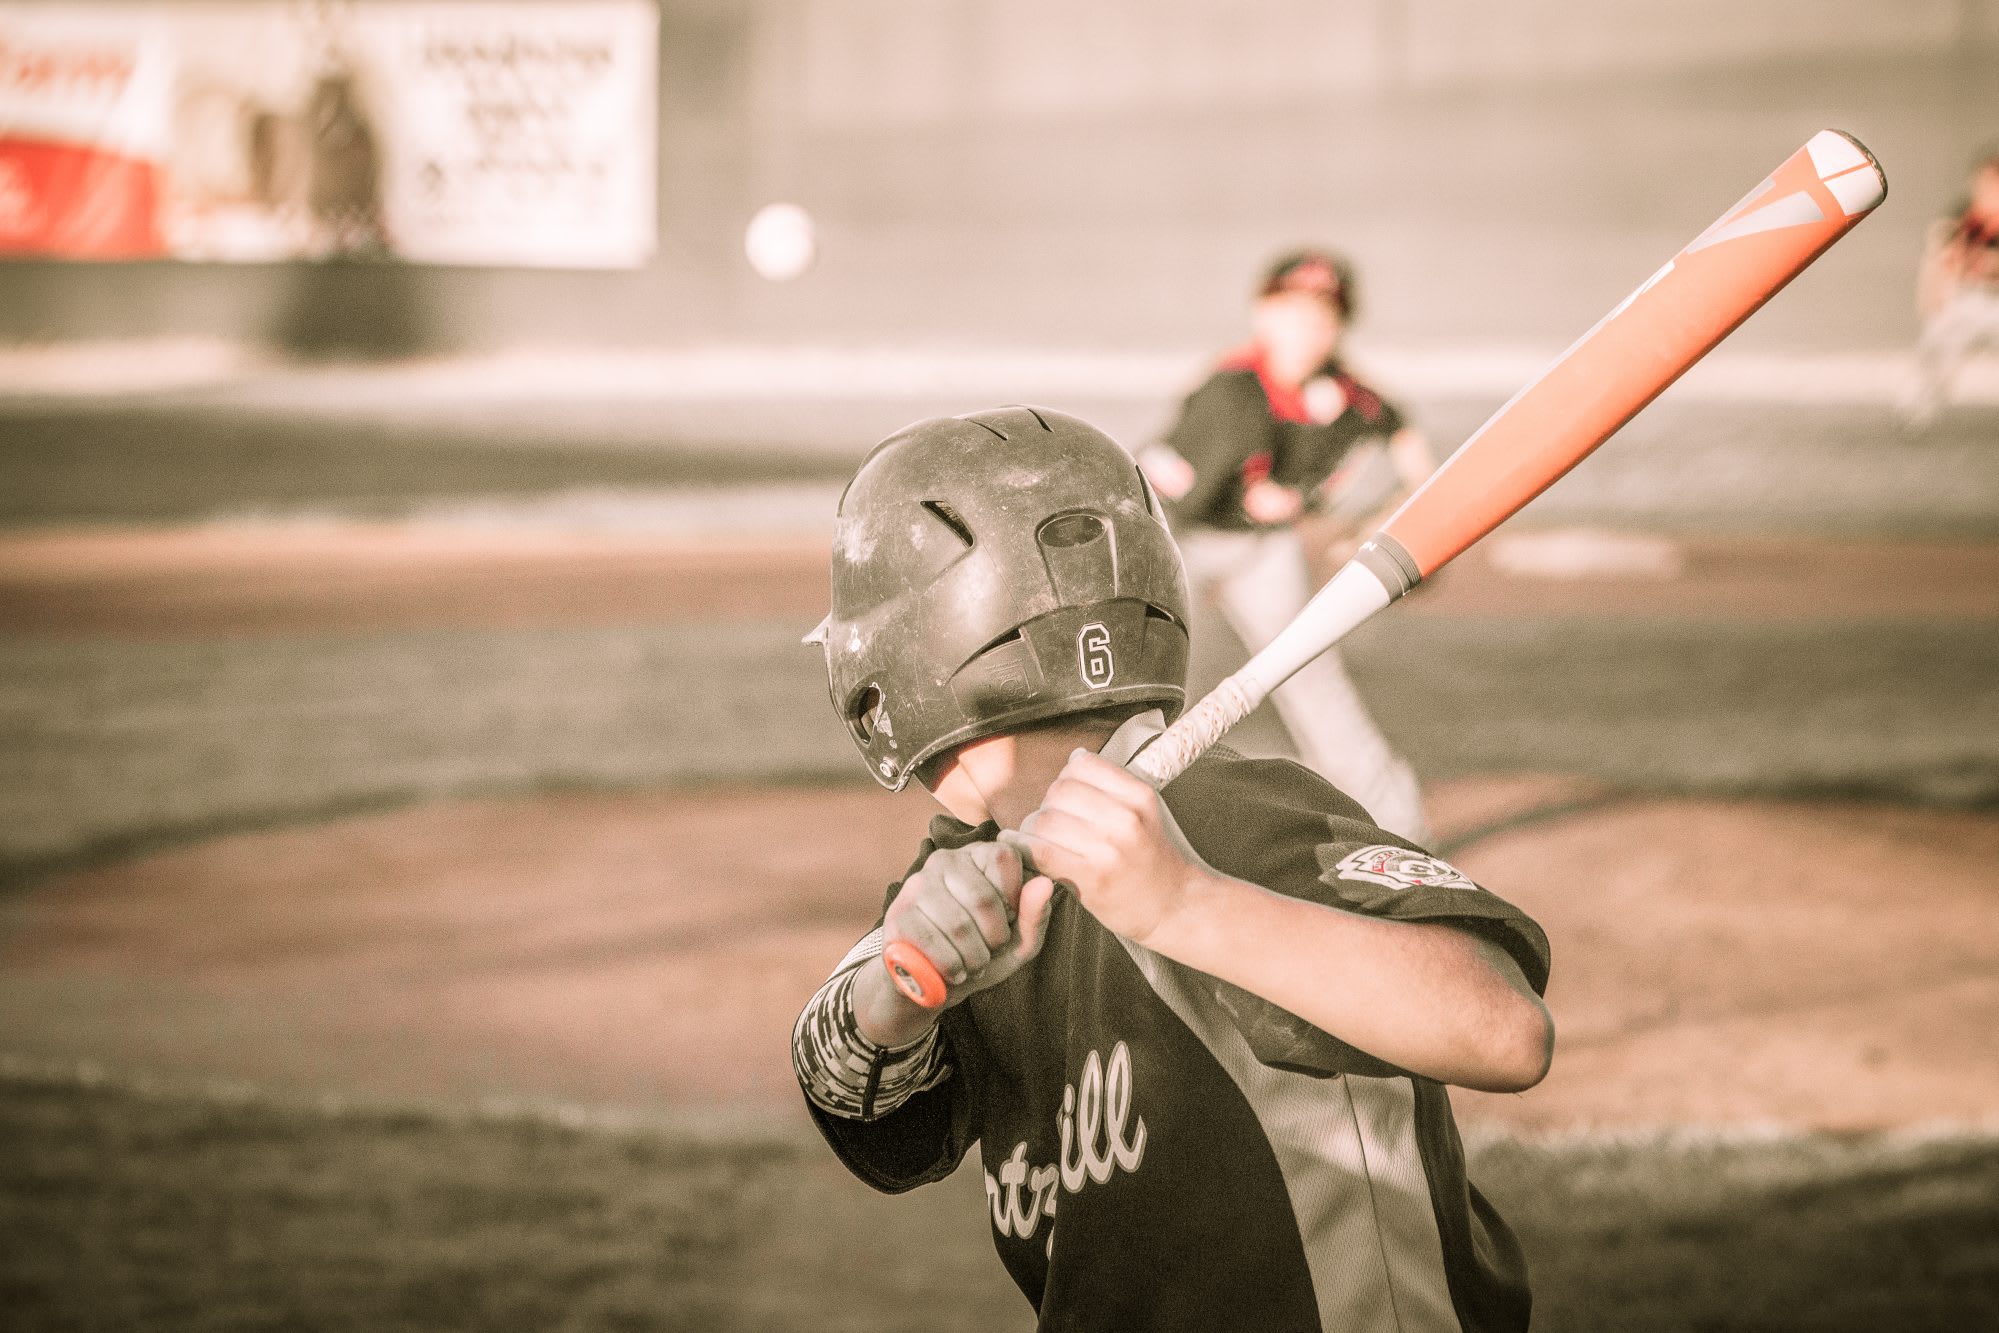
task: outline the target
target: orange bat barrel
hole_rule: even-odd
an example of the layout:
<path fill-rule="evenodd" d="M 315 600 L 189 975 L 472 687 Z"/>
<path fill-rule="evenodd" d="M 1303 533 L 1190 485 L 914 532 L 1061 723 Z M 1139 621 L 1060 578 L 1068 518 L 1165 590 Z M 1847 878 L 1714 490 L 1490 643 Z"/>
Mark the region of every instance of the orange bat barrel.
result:
<path fill-rule="evenodd" d="M 1403 591 L 1445 564 L 1548 487 L 1660 393 L 1885 198 L 1886 180 L 1872 154 L 1850 135 L 1828 129 L 1819 133 L 1599 322 L 1470 438 L 1381 528 L 1368 564 L 1385 579 L 1399 575 Z"/>
<path fill-rule="evenodd" d="M 1871 153 L 1849 135 L 1827 129 L 1816 136 L 1621 303 L 1481 427 L 1410 497 L 1288 627 L 1238 671 L 1186 712 L 1129 766 L 1156 786 L 1163 786 L 1303 665 L 1491 531 L 1580 462 L 1885 198 L 1886 179 Z M 945 979 L 913 944 L 891 941 L 882 958 L 898 988 L 916 1004 L 935 1009 L 949 998 Z"/>

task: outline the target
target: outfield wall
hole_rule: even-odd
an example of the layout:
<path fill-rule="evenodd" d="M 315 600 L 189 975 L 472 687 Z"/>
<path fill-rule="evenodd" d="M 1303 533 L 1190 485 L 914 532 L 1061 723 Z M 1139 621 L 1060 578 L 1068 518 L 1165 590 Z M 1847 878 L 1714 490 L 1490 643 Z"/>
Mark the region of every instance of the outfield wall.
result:
<path fill-rule="evenodd" d="M 661 21 L 658 249 L 642 268 L 605 272 L 448 268 L 406 264 L 0 263 L 0 342 L 193 336 L 279 344 L 303 352 L 396 354 L 534 343 L 618 347 L 743 341 L 848 345 L 1186 347 L 1233 337 L 1247 276 L 1271 249 L 1310 237 L 1344 245 L 1361 263 L 1372 332 L 1399 340 L 1565 342 L 1812 132 L 1829 124 L 1855 132 L 1887 163 L 1892 196 L 1879 214 L 1740 336 L 1763 347 L 1832 350 L 1902 346 L 1913 331 L 1910 288 L 1922 228 L 1958 189 L 1974 146 L 1999 136 L 1999 0 L 1708 0 L 1482 6 L 1467 0 L 1386 0 L 1340 5 L 1270 0 L 1234 5 L 1129 0 L 1086 6 L 968 0 L 668 0 Z M 765 283 L 742 261 L 741 230 L 759 204 L 792 198 L 818 218 L 821 261 L 802 279 Z"/>

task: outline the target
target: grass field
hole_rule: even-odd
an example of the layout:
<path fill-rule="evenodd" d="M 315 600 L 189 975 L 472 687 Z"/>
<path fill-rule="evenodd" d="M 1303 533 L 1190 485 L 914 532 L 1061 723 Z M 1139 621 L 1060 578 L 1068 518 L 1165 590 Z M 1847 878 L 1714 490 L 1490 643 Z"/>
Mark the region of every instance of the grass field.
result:
<path fill-rule="evenodd" d="M 823 668 L 797 641 L 804 618 L 618 629 L 451 630 L 162 641 L 0 635 L 0 881 L 206 835 L 445 796 L 567 787 L 616 788 L 749 779 L 855 777 L 848 746 L 826 715 Z M 1640 791 L 1844 792 L 1981 806 L 1999 797 L 1999 629 L 1988 622 L 1691 622 L 1533 617 L 1409 617 L 1369 625 L 1345 649 L 1350 669 L 1384 725 L 1426 777 L 1512 768 L 1585 774 Z"/>
<path fill-rule="evenodd" d="M 319 414 L 245 408 L 219 391 L 152 394 L 89 403 L 0 396 L 0 530 L 57 524 L 166 523 L 289 513 L 403 517 L 450 509 L 467 501 L 524 503 L 608 493 L 645 498 L 722 486 L 844 482 L 872 441 L 916 418 L 968 408 L 952 399 L 681 402 L 669 397 L 607 404 L 563 396 L 495 406 L 462 399 L 400 412 L 366 398 L 392 392 L 377 386 Z M 1521 522 L 1600 523 L 1696 530 L 1800 531 L 1989 538 L 1999 531 L 1999 458 L 1990 447 L 1999 413 L 1987 406 L 1960 406 L 1921 437 L 1903 435 L 1887 407 L 1702 401 L 1669 393 L 1527 510 Z M 1164 428 L 1171 397 L 1056 399 L 1046 405 L 1078 413 L 1134 446 Z M 1499 405 L 1499 397 L 1412 401 L 1415 417 L 1439 447 L 1452 450 Z"/>
<path fill-rule="evenodd" d="M 1032 1322 L 989 1251 L 979 1184 L 970 1173 L 897 1200 L 871 1196 L 814 1143 L 780 1133 L 727 1135 L 654 1123 L 297 1101 L 16 1068 L 0 1078 L 0 1300 L 10 1330 L 426 1329 L 461 1328 L 764 1330 L 1004 1330 Z M 1679 1137 L 1489 1141 L 1473 1148 L 1473 1175 L 1515 1223 L 1536 1275 L 1537 1328 L 1939 1330 L 1991 1327 L 1999 1317 L 1999 1138 L 1961 1135 Z"/>

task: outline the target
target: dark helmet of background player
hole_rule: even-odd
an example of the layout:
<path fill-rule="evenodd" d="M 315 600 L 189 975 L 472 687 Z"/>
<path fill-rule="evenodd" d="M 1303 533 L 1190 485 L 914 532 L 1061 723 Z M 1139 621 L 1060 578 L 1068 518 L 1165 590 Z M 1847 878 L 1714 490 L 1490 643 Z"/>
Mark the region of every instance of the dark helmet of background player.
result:
<path fill-rule="evenodd" d="M 840 499 L 832 557 L 832 612 L 805 641 L 824 645 L 832 703 L 879 784 L 898 791 L 924 761 L 974 739 L 1072 713 L 1129 704 L 1161 705 L 1171 718 L 1185 705 L 1188 593 L 1182 561 L 1156 498 L 1131 457 L 1110 437 L 1074 417 L 1044 409 L 1010 407 L 918 422 L 884 440 L 867 456 Z"/>
<path fill-rule="evenodd" d="M 1343 321 L 1352 321 L 1356 306 L 1355 276 L 1350 262 L 1337 253 L 1319 248 L 1306 248 L 1287 253 L 1274 260 L 1266 269 L 1256 291 L 1259 298 L 1300 290 L 1321 296 L 1331 304 Z"/>

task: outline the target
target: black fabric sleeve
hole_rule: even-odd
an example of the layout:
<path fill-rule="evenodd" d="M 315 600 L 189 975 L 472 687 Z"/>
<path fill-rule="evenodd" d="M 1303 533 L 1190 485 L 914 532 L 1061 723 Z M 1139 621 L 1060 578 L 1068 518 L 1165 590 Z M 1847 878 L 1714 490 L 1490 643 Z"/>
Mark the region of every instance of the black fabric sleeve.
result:
<path fill-rule="evenodd" d="M 1258 453 L 1275 452 L 1275 423 L 1253 371 L 1219 371 L 1185 399 L 1179 416 L 1164 442 L 1190 464 L 1196 477 L 1190 490 L 1166 505 L 1175 527 L 1189 524 L 1231 527 L 1249 526 L 1240 506 L 1243 464 Z"/>
<path fill-rule="evenodd" d="M 1348 405 L 1340 424 L 1349 425 L 1357 436 L 1391 436 L 1408 424 L 1405 414 L 1398 405 L 1383 395 L 1372 385 L 1360 379 L 1335 362 L 1331 369 L 1347 396 Z"/>
<path fill-rule="evenodd" d="M 807 1102 L 812 1118 L 836 1156 L 860 1180 L 883 1193 L 900 1193 L 950 1176 L 978 1136 L 971 1126 L 971 1106 L 962 1069 L 936 1088 L 917 1094 L 891 1114 L 866 1123 L 834 1116 Z"/>
<path fill-rule="evenodd" d="M 1164 791 L 1168 806 L 1194 848 L 1220 872 L 1269 889 L 1345 911 L 1396 920 L 1442 922 L 1492 942 L 1514 959 L 1537 994 L 1545 989 L 1550 963 L 1547 936 L 1528 916 L 1411 843 L 1373 825 L 1357 804 L 1308 769 L 1290 760 L 1251 760 L 1213 751 Z M 1318 1076 L 1349 1074 L 1377 1077 L 1406 1073 L 1242 988 L 1210 977 L 1213 992 L 1259 1060 L 1270 1066 Z"/>
<path fill-rule="evenodd" d="M 1399 432 L 1409 424 L 1406 415 L 1396 403 L 1384 398 L 1379 398 L 1380 414 L 1376 420 L 1370 423 L 1372 429 L 1385 436 L 1391 436 Z"/>

